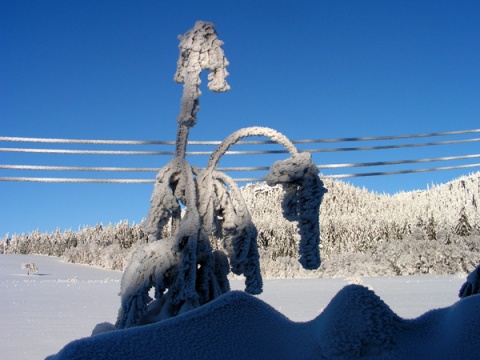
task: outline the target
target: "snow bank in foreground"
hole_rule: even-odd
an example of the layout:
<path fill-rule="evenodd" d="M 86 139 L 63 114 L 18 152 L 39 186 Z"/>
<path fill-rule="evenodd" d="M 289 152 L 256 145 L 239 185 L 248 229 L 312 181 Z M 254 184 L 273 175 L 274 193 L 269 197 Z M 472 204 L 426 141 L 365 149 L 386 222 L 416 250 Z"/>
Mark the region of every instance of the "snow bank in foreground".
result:
<path fill-rule="evenodd" d="M 406 320 L 398 316 L 372 291 L 360 285 L 348 285 L 335 296 L 325 310 L 312 321 L 301 323 L 293 322 L 264 302 L 243 292 L 232 291 L 197 309 L 172 319 L 146 326 L 114 331 L 74 341 L 66 346 L 56 355 L 46 358 L 50 360 L 111 359 L 225 359 L 302 359 L 337 358 L 345 359 L 362 357 L 371 359 L 428 358 L 469 358 L 480 353 L 480 336 L 477 331 L 480 320 L 480 295 L 474 295 L 461 300 L 449 307 L 430 311 L 416 319 Z"/>

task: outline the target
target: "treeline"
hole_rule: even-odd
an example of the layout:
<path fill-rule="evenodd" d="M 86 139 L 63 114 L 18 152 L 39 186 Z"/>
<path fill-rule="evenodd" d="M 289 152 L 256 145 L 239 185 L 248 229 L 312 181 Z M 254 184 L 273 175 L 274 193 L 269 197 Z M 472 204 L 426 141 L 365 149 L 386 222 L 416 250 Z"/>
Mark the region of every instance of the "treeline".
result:
<path fill-rule="evenodd" d="M 281 204 L 282 188 L 273 188 L 263 185 L 251 185 L 244 188 L 243 193 L 259 231 L 259 245 L 262 251 L 262 269 L 266 277 L 322 277 L 364 275 L 385 275 L 434 274 L 470 273 L 480 262 L 480 212 L 478 208 L 480 200 L 480 171 L 446 184 L 432 187 L 424 191 L 405 192 L 394 195 L 377 194 L 340 181 L 324 180 L 328 192 L 324 197 L 320 215 L 322 266 L 319 271 L 303 271 L 296 260 L 297 244 L 296 226 L 283 218 Z"/>
<path fill-rule="evenodd" d="M 322 202 L 320 220 L 323 255 L 343 253 L 373 251 L 379 243 L 413 239 L 419 240 L 425 239 L 448 243 L 455 241 L 456 236 L 463 237 L 478 233 L 480 226 L 480 212 L 477 205 L 480 201 L 480 172 L 444 185 L 436 186 L 424 191 L 407 192 L 394 195 L 382 195 L 358 188 L 341 181 L 323 180 L 328 191 Z M 296 250 L 296 225 L 287 221 L 282 215 L 281 201 L 283 192 L 280 187 L 271 188 L 265 185 L 249 185 L 242 189 L 243 193 L 259 232 L 259 246 L 265 248 L 274 248 L 279 256 L 286 255 L 291 256 Z"/>
<path fill-rule="evenodd" d="M 26 234 L 7 236 L 0 242 L 0 253 L 33 254 L 62 257 L 69 262 L 100 266 L 111 270 L 123 270 L 128 263 L 132 252 L 136 246 L 147 242 L 147 237 L 139 224 L 131 224 L 127 221 L 122 221 L 114 225 L 110 224 L 106 226 L 98 224 L 94 227 L 86 226 L 76 232 L 70 230 L 62 231 L 58 229 L 53 233 L 34 231 Z"/>
<path fill-rule="evenodd" d="M 441 274 L 462 272 L 469 273 L 480 263 L 480 172 L 444 184 L 432 187 L 424 191 L 407 192 L 394 195 L 377 194 L 340 181 L 323 180 L 328 191 L 321 206 L 320 225 L 322 242 L 321 247 L 323 262 L 321 269 L 313 272 L 303 270 L 297 261 L 298 239 L 296 224 L 288 222 L 282 215 L 281 201 L 283 196 L 282 189 L 261 184 L 245 186 L 242 191 L 257 228 L 263 277 L 302 277 L 372 275 Z M 0 242 L 0 252 L 25 254 L 32 253 L 63 257 L 68 261 L 102 266 L 111 269 L 122 270 L 128 262 L 132 252 L 140 244 L 147 242 L 147 238 L 140 225 L 124 221 L 115 225 L 86 227 L 76 232 L 58 230 L 53 233 L 40 233 L 36 231 L 27 234 L 7 236 Z"/>

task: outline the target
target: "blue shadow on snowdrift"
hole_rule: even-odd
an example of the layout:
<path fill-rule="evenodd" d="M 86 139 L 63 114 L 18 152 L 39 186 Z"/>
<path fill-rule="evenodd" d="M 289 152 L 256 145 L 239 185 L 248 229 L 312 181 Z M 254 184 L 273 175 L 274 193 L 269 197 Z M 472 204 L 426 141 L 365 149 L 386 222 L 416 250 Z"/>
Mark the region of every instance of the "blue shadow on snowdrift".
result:
<path fill-rule="evenodd" d="M 264 302 L 244 292 L 232 291 L 201 307 L 179 316 L 153 324 L 122 330 L 117 330 L 74 341 L 65 346 L 58 354 L 48 357 L 47 360 L 112 359 L 118 360 L 127 359 L 141 360 L 162 359 L 377 359 L 472 359 L 480 355 L 480 336 L 477 328 L 480 323 L 480 295 L 473 295 L 463 299 L 449 307 L 430 311 L 413 320 L 401 319 L 372 291 L 360 285 L 348 285 L 340 291 L 321 314 L 312 321 L 301 323 L 293 322 Z"/>

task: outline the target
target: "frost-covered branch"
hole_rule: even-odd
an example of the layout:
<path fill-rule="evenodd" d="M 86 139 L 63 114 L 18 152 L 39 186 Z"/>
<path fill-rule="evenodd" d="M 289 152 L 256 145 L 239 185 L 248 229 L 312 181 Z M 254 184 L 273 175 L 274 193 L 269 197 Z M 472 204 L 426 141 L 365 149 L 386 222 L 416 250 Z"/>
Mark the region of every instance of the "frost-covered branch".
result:
<path fill-rule="evenodd" d="M 323 196 L 326 191 L 318 175 L 318 169 L 311 159 L 310 153 L 303 152 L 294 155 L 290 158 L 282 161 L 278 161 L 273 164 L 270 172 L 265 179 L 268 185 L 273 186 L 277 184 L 281 184 L 287 192 L 282 205 L 284 212 L 284 216 L 291 221 L 298 221 L 298 225 L 301 237 L 299 250 L 300 258 L 300 262 L 305 269 L 316 269 L 321 265 L 319 245 L 320 241 L 319 216 L 320 208 Z"/>
<path fill-rule="evenodd" d="M 267 137 L 271 140 L 285 147 L 285 149 L 289 152 L 291 156 L 295 155 L 298 151 L 292 142 L 283 134 L 273 129 L 266 127 L 247 127 L 236 131 L 226 138 L 213 152 L 208 162 L 206 170 L 211 171 L 215 169 L 222 156 L 227 152 L 229 148 L 236 144 L 237 142 L 246 137 Z"/>
<path fill-rule="evenodd" d="M 252 220 L 246 204 L 237 185 L 231 178 L 220 172 L 214 171 L 213 174 L 215 182 L 215 191 L 218 199 L 225 199 L 219 205 L 217 213 L 222 215 L 220 227 L 222 231 L 223 245 L 226 250 L 230 260 L 232 272 L 238 275 L 242 274 L 245 275 L 246 292 L 253 294 L 257 294 L 261 293 L 263 284 L 261 276 L 257 243 L 257 230 Z"/>
<path fill-rule="evenodd" d="M 196 115 L 199 109 L 199 97 L 201 93 L 199 86 L 201 82 L 200 75 L 202 70 L 210 70 L 208 88 L 215 92 L 222 92 L 227 91 L 231 88 L 226 81 L 228 74 L 226 68 L 229 64 L 221 47 L 223 43 L 218 37 L 213 24 L 208 22 L 197 21 L 193 29 L 189 30 L 184 36 L 180 36 L 180 45 L 179 43 L 180 55 L 177 64 L 177 70 L 174 77 L 174 81 L 178 83 L 184 84 L 180 112 L 177 119 L 179 125 L 177 137 L 177 156 L 184 157 L 189 128 L 193 127 L 196 123 L 197 119 Z"/>

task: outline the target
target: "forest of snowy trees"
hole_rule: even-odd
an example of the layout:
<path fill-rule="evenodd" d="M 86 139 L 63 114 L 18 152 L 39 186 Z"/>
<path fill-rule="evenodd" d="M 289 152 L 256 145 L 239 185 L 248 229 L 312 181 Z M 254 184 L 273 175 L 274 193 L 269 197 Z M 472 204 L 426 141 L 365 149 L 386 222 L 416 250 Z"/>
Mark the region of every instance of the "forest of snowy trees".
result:
<path fill-rule="evenodd" d="M 264 184 L 247 185 L 241 189 L 258 231 L 258 242 L 262 274 L 265 279 L 279 277 L 318 277 L 392 275 L 470 273 L 480 262 L 480 171 L 443 185 L 431 186 L 428 190 L 400 193 L 393 195 L 377 194 L 340 181 L 325 179 L 324 184 L 328 191 L 323 198 L 320 217 L 322 265 L 320 269 L 312 271 L 303 269 L 298 261 L 298 239 L 296 224 L 283 219 L 281 205 L 282 187 L 270 187 Z M 0 241 L 0 253 L 37 254 L 62 257 L 69 262 L 95 265 L 110 269 L 124 270 L 137 246 L 148 241 L 141 224 L 131 224 L 126 220 L 116 224 L 88 226 L 75 231 L 58 229 L 52 233 L 42 233 L 35 231 L 28 234 L 5 235 Z M 213 248 L 222 248 L 216 240 L 211 239 Z"/>

